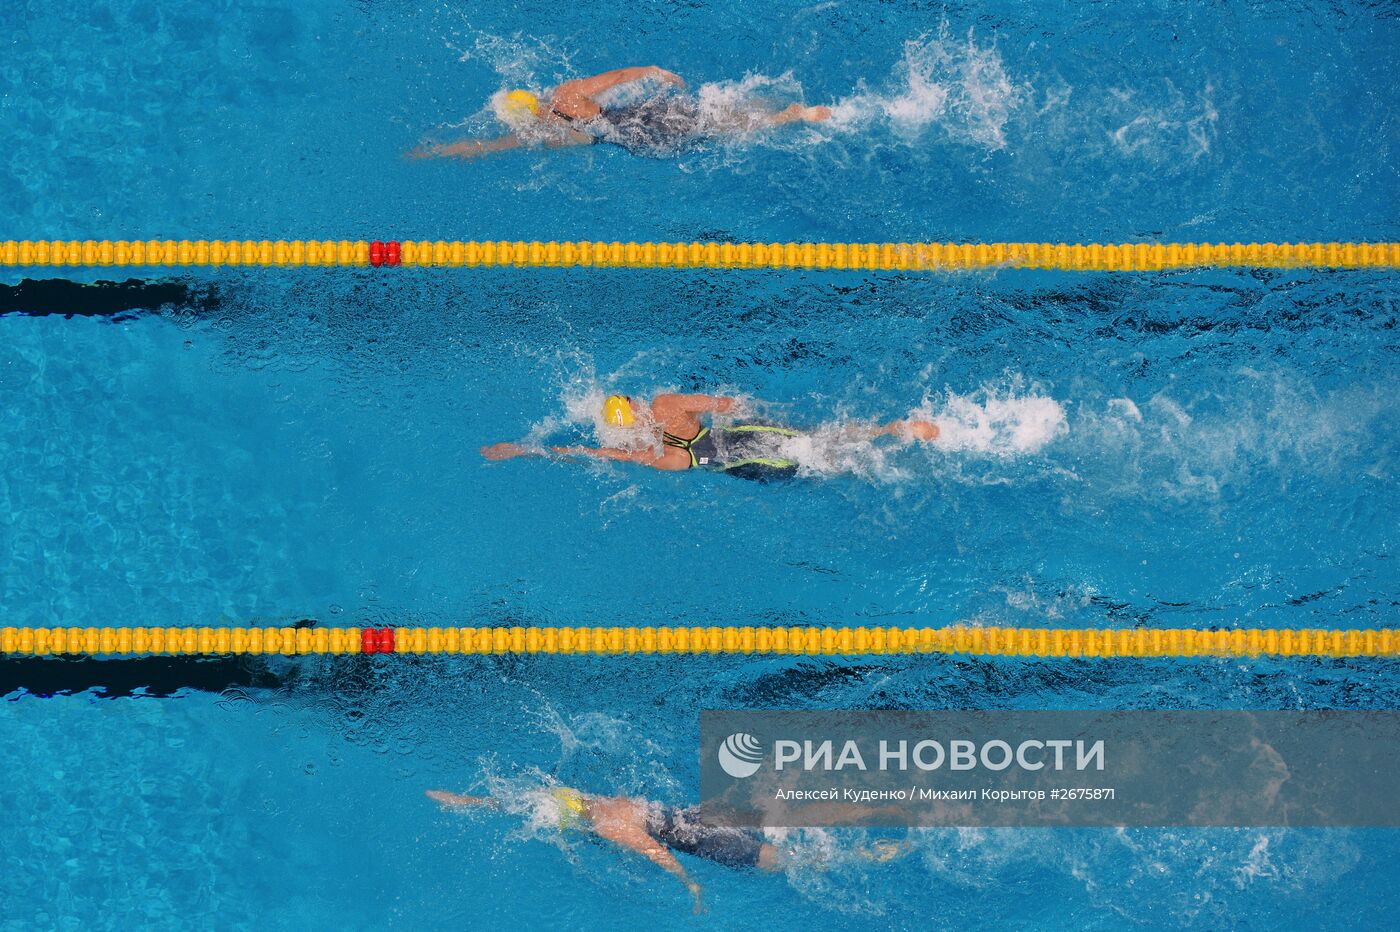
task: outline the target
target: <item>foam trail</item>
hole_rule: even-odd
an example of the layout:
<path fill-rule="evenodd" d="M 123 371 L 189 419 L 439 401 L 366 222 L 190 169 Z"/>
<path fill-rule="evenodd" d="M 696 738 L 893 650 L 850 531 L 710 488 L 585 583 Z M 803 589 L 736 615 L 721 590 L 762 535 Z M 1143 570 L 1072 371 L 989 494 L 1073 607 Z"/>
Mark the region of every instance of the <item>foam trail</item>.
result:
<path fill-rule="evenodd" d="M 1390 475 L 1394 446 L 1385 440 L 1395 435 L 1390 426 L 1394 381 L 1320 392 L 1307 377 L 1287 371 L 1263 372 L 1243 368 L 1230 380 L 1220 379 L 1213 391 L 1192 396 L 1161 390 L 1138 403 L 1126 397 L 1080 403 L 1072 430 L 1084 470 L 1102 463 L 1087 490 L 1097 493 L 1164 495 L 1179 499 L 1220 496 L 1229 486 L 1243 488 L 1268 473 L 1284 484 L 1299 475 L 1321 475 L 1343 471 L 1382 477 Z"/>
<path fill-rule="evenodd" d="M 949 392 L 940 404 L 929 402 L 907 416 L 936 423 L 940 432 L 938 441 L 919 445 L 931 450 L 1004 459 L 1035 455 L 1068 429 L 1065 411 L 1058 401 L 1033 390 L 1019 395 L 1012 389 L 984 388 L 964 396 Z M 877 482 L 898 482 L 911 478 L 918 462 L 910 460 L 906 453 L 914 443 L 910 438 L 871 437 L 871 423 L 837 420 L 782 442 L 779 454 L 798 462 L 803 473 L 810 475 L 855 475 Z"/>

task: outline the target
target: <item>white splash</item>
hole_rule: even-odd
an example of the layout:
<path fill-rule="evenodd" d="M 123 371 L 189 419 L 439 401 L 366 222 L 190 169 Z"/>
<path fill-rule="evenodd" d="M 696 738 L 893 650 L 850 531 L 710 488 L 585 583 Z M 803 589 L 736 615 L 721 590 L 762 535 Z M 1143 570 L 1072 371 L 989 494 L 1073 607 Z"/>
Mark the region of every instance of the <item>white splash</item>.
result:
<path fill-rule="evenodd" d="M 1005 130 L 1014 110 L 1029 98 L 1030 86 L 1012 80 L 994 44 L 980 45 L 971 30 L 964 41 L 953 41 L 945 25 L 936 37 L 923 36 L 905 43 L 904 54 L 894 70 L 888 91 L 863 91 L 841 100 L 833 109 L 832 127 L 837 129 L 862 130 L 873 122 L 885 122 L 900 136 L 910 142 L 931 127 L 939 126 L 951 140 L 993 151 L 1007 147 Z"/>
<path fill-rule="evenodd" d="M 721 131 L 753 131 L 762 129 L 767 123 L 770 115 L 782 110 L 791 104 L 804 102 L 802 85 L 788 72 L 775 76 L 751 72 L 741 79 L 711 82 L 700 85 L 695 91 L 702 123 Z"/>
<path fill-rule="evenodd" d="M 966 395 L 949 392 L 934 417 L 940 429 L 939 446 L 951 451 L 985 454 L 996 457 L 1011 457 L 1037 453 L 1069 429 L 1063 405 L 1053 398 L 1033 390 L 1028 394 L 1017 394 L 1009 390 L 984 388 Z"/>

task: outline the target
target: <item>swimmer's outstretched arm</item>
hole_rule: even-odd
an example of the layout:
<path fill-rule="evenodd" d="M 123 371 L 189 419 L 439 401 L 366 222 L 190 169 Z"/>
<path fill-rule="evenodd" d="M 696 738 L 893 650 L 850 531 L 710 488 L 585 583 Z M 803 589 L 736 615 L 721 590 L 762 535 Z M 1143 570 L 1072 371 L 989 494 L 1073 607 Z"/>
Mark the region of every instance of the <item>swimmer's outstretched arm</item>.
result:
<path fill-rule="evenodd" d="M 505 151 L 521 147 L 524 143 L 517 135 L 507 135 L 496 139 L 484 140 L 467 139 L 456 143 L 437 145 L 423 145 L 407 153 L 406 157 L 416 159 L 443 157 L 474 158 L 501 151 Z"/>
<path fill-rule="evenodd" d="M 543 451 L 530 450 L 516 443 L 499 443 L 481 448 L 480 453 L 484 458 L 495 461 L 524 457 L 547 457 L 552 455 L 562 457 L 586 457 L 636 463 L 659 469 L 674 471 L 689 467 L 688 458 L 681 466 L 675 461 L 680 458 L 659 455 L 649 450 L 630 450 L 615 448 L 593 448 L 577 446 L 567 447 L 551 447 Z"/>
<path fill-rule="evenodd" d="M 489 140 L 464 140 L 456 143 L 440 145 L 423 145 L 405 154 L 407 158 L 422 159 L 440 157 L 475 158 L 496 152 L 512 150 L 524 146 L 525 142 L 517 136 L 510 135 Z M 592 137 L 575 130 L 571 130 L 565 134 L 549 136 L 537 142 L 547 148 L 563 148 L 582 145 L 592 145 L 596 140 Z"/>
<path fill-rule="evenodd" d="M 441 790 L 426 790 L 425 795 L 437 802 L 445 808 L 465 808 L 473 806 L 479 806 L 491 808 L 499 808 L 499 802 L 490 796 L 476 796 L 453 793 Z"/>

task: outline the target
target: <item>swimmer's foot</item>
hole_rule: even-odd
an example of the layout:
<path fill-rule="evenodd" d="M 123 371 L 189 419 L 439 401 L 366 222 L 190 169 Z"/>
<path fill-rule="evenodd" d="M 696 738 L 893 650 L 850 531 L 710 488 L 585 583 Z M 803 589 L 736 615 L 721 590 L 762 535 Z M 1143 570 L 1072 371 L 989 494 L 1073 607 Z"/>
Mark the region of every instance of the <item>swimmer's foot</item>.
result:
<path fill-rule="evenodd" d="M 801 121 L 817 123 L 829 120 L 832 114 L 831 108 L 826 106 L 816 106 L 808 107 L 795 103 L 774 115 L 773 124 L 784 124 Z"/>
<path fill-rule="evenodd" d="M 907 839 L 899 842 L 877 842 L 862 852 L 863 856 L 872 861 L 879 863 L 884 863 L 898 859 L 912 852 L 914 848 L 913 842 Z"/>
<path fill-rule="evenodd" d="M 940 434 L 938 424 L 929 421 L 913 419 L 904 421 L 904 428 L 914 439 L 929 442 L 936 440 Z"/>

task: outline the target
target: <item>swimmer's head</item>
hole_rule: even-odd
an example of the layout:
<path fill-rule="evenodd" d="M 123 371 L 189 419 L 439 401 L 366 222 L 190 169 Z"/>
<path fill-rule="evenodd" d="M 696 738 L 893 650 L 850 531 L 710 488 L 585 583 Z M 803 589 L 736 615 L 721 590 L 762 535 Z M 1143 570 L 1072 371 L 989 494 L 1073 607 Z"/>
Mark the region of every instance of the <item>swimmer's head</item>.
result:
<path fill-rule="evenodd" d="M 605 422 L 611 426 L 624 428 L 633 426 L 635 422 L 635 414 L 630 396 L 612 395 L 605 400 L 603 407 L 603 415 Z"/>
<path fill-rule="evenodd" d="M 558 824 L 561 829 L 573 828 L 579 825 L 583 817 L 588 813 L 580 793 L 573 788 L 560 786 L 552 789 L 552 795 L 558 806 Z"/>
<path fill-rule="evenodd" d="M 517 125 L 532 120 L 538 115 L 540 107 L 539 99 L 534 93 L 523 89 L 513 89 L 497 95 L 495 102 L 496 113 L 506 124 Z"/>

